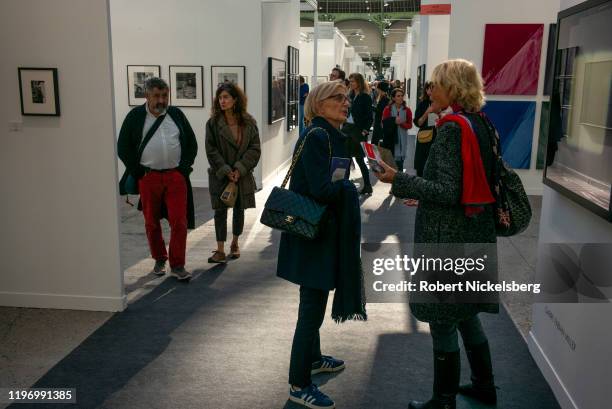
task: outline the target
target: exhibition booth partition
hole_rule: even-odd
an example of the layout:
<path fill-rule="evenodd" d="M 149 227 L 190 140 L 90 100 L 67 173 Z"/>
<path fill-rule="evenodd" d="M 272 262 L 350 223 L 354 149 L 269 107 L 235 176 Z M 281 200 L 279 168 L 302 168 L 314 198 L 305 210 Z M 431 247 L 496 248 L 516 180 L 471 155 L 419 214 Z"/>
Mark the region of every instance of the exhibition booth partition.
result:
<path fill-rule="evenodd" d="M 612 341 L 612 273 L 612 223 L 610 201 L 612 177 L 612 29 L 612 0 L 592 0 L 581 2 L 565 0 L 558 17 L 551 56 L 554 65 L 549 84 L 551 92 L 548 129 L 548 143 L 544 176 L 544 189 L 539 238 L 536 280 L 545 283 L 550 296 L 533 306 L 533 322 L 528 342 L 531 353 L 551 386 L 562 408 L 602 408 L 610 406 L 612 355 L 608 352 Z"/>
<path fill-rule="evenodd" d="M 124 310 L 127 302 L 120 262 L 119 239 L 120 235 L 119 206 L 117 182 L 124 169 L 116 155 L 116 138 L 126 113 L 144 102 L 144 81 L 151 76 L 160 76 L 170 84 L 170 102 L 184 112 L 196 134 L 199 149 L 191 179 L 194 186 L 206 188 L 208 164 L 204 150 L 205 124 L 210 115 L 213 95 L 219 83 L 231 81 L 243 87 L 249 100 L 249 111 L 258 123 L 263 154 L 255 172 L 257 186 L 274 177 L 289 162 L 297 134 L 297 76 L 299 72 L 299 0 L 279 2 L 263 0 L 244 2 L 190 1 L 179 7 L 170 2 L 99 0 L 76 6 L 72 1 L 62 0 L 49 4 L 35 0 L 7 2 L 1 17 L 4 29 L 3 48 L 12 52 L 6 55 L 2 65 L 4 84 L 15 104 L 2 112 L 11 149 L 2 151 L 3 186 L 9 187 L 2 205 L 3 213 L 12 215 L 5 225 L 5 234 L 11 238 L 0 254 L 9 273 L 0 276 L 0 304 L 9 306 L 114 311 Z M 32 29 L 25 36 L 22 28 L 31 25 Z"/>

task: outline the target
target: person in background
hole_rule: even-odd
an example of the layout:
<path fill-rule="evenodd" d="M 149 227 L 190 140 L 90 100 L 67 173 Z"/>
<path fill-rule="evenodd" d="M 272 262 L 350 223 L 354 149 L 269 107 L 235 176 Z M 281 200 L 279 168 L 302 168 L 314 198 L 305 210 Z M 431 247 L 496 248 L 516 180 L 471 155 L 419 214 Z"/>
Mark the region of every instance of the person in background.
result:
<path fill-rule="evenodd" d="M 247 111 L 247 99 L 240 87 L 232 83 L 225 83 L 217 88 L 210 119 L 206 122 L 205 148 L 210 168 L 208 169 L 209 185 L 212 206 L 215 211 L 214 217 L 217 248 L 208 260 L 209 263 L 223 263 L 227 261 L 224 246 L 227 236 L 227 205 L 221 200 L 220 196 L 229 182 L 237 183 L 238 189 L 237 198 L 233 208 L 232 227 L 233 236 L 229 258 L 236 259 L 240 257 L 240 252 L 238 240 L 243 231 L 244 221 L 244 209 L 255 207 L 255 195 L 256 187 L 253 171 L 259 160 L 261 154 L 259 133 L 255 119 Z"/>
<path fill-rule="evenodd" d="M 375 107 L 375 103 L 378 97 L 378 81 L 374 81 L 369 84 L 369 87 L 371 91 L 370 94 L 371 98 L 374 103 L 373 107 Z"/>
<path fill-rule="evenodd" d="M 392 183 L 393 194 L 398 197 L 420 199 L 416 215 L 414 242 L 427 244 L 444 243 L 445 248 L 450 248 L 452 244 L 463 246 L 467 243 L 491 243 L 493 248 L 488 256 L 488 267 L 494 275 L 497 269 L 495 246 L 496 234 L 494 203 L 491 187 L 496 185 L 494 168 L 496 164 L 495 139 L 480 111 L 485 101 L 482 78 L 472 62 L 460 59 L 446 61 L 435 67 L 432 76 L 433 87 L 431 93 L 433 103 L 444 109 L 449 108 L 452 112 L 438 121 L 436 138 L 431 147 L 429 158 L 422 177 L 396 171 L 382 163 L 384 173 L 375 173 L 381 182 Z M 429 323 L 433 344 L 434 370 L 433 397 L 425 403 L 413 401 L 409 405 L 409 409 L 455 409 L 457 392 L 472 397 L 486 404 L 493 405 L 497 402 L 489 344 L 478 316 L 480 312 L 499 313 L 499 303 L 416 302 L 411 298 L 410 305 L 412 314 L 419 320 Z M 458 331 L 463 340 L 472 373 L 472 383 L 460 387 L 460 359 Z M 472 154 L 463 156 L 464 151 Z"/>
<path fill-rule="evenodd" d="M 312 382 L 311 375 L 323 372 L 336 372 L 345 369 L 344 361 L 322 354 L 319 330 L 323 322 L 330 290 L 335 289 L 331 317 L 338 323 L 352 319 L 363 320 L 367 318 L 363 296 L 363 279 L 360 260 L 361 224 L 358 192 L 348 177 L 333 182 L 330 170 L 330 157 L 347 158 L 346 137 L 340 130 L 347 117 L 349 103 L 345 86 L 339 81 L 324 83 L 313 88 L 306 99 L 305 108 L 305 119 L 308 126 L 297 141 L 294 155 L 303 142 L 303 150 L 296 162 L 290 181 L 289 190 L 308 197 L 328 207 L 325 224 L 316 240 L 307 240 L 285 232 L 281 233 L 278 255 L 277 276 L 299 285 L 299 311 L 291 351 L 289 371 L 289 400 L 310 408 L 333 408 L 335 403 Z"/>
<path fill-rule="evenodd" d="M 381 140 L 383 136 L 382 121 L 382 117 L 384 109 L 389 105 L 390 101 L 388 95 L 389 87 L 389 83 L 385 81 L 377 82 L 377 97 L 375 101 L 374 110 L 374 119 L 372 140 L 372 144 L 378 145 Z"/>
<path fill-rule="evenodd" d="M 405 159 L 409 149 L 415 149 L 410 145 L 407 131 L 412 128 L 412 112 L 405 102 L 403 89 L 396 88 L 391 91 L 391 102 L 384 110 L 382 114 L 382 121 L 385 127 L 383 146 L 392 151 L 399 171 L 403 171 Z"/>
<path fill-rule="evenodd" d="M 355 158 L 363 177 L 363 187 L 359 194 L 366 195 L 370 195 L 373 191 L 370 179 L 369 171 L 364 160 L 365 156 L 360 144 L 362 142 L 367 142 L 370 128 L 373 120 L 372 111 L 372 102 L 367 85 L 363 77 L 360 73 L 353 73 L 349 75 L 350 87 L 349 96 L 351 100 L 350 113 L 346 123 L 341 130 L 349 136 L 348 142 L 349 154 Z"/>
<path fill-rule="evenodd" d="M 309 92 L 309 87 L 307 83 L 305 83 L 305 78 L 302 76 L 299 77 L 300 82 L 299 97 L 299 133 L 301 134 L 304 128 L 304 106 L 306 98 Z"/>
<path fill-rule="evenodd" d="M 331 72 L 329 76 L 329 80 L 331 81 L 340 80 L 345 81 L 346 77 L 346 73 L 341 69 L 337 67 L 334 67 Z"/>
<path fill-rule="evenodd" d="M 417 136 L 417 142 L 415 151 L 414 166 L 417 176 L 423 176 L 423 172 L 435 134 L 435 124 L 438 118 L 439 109 L 436 105 L 432 104 L 431 98 L 431 94 L 433 87 L 433 83 L 429 81 L 425 83 L 424 94 L 420 96 L 420 100 L 415 113 L 415 125 L 419 128 L 419 132 L 428 130 L 432 130 L 432 139 L 428 142 L 420 142 Z"/>
<path fill-rule="evenodd" d="M 178 108 L 169 105 L 169 88 L 165 81 L 154 76 L 145 82 L 145 104 L 134 108 L 127 114 L 120 131 L 118 141 L 118 156 L 127 168 L 120 182 L 120 192 L 125 191 L 129 175 L 137 183 L 140 196 L 138 208 L 142 210 L 145 221 L 145 228 L 151 254 L 156 261 L 152 273 L 159 276 L 164 275 L 166 271 L 166 260 L 170 261 L 171 275 L 180 280 L 189 280 L 192 274 L 184 268 L 186 251 L 187 229 L 195 227 L 193 196 L 189 178 L 198 149 L 196 137 L 184 113 Z M 162 233 L 160 221 L 161 217 L 167 217 L 171 231 L 168 255 Z"/>

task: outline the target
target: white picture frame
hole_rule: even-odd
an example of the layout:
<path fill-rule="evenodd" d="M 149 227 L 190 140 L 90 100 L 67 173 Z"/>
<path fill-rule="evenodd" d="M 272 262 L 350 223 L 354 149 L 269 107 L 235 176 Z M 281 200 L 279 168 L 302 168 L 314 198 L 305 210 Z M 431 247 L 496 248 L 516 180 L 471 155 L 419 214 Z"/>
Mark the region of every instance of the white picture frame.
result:
<path fill-rule="evenodd" d="M 136 106 L 144 104 L 146 100 L 144 93 L 144 84 L 146 80 L 152 77 L 156 77 L 160 78 L 161 72 L 161 66 L 157 65 L 127 65 L 127 72 L 128 96 L 128 106 Z"/>
<path fill-rule="evenodd" d="M 230 82 L 234 83 L 240 87 L 246 95 L 246 66 L 223 66 L 213 65 L 211 68 L 211 100 L 214 99 L 215 94 L 219 85 L 225 82 Z"/>
<path fill-rule="evenodd" d="M 170 104 L 179 107 L 204 107 L 204 102 L 203 93 L 204 95 L 203 78 L 204 70 L 203 66 L 175 65 L 170 65 L 169 70 Z"/>

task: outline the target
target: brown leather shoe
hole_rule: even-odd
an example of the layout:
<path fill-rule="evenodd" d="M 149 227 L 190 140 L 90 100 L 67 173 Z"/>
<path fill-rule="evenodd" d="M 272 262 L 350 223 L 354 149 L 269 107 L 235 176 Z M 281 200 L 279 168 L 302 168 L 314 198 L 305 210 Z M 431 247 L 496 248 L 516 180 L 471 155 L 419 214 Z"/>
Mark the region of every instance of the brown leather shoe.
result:
<path fill-rule="evenodd" d="M 240 250 L 238 245 L 236 244 L 237 245 L 232 244 L 230 247 L 230 253 L 229 258 L 234 259 L 238 259 L 240 256 Z"/>
<path fill-rule="evenodd" d="M 213 256 L 209 257 L 208 260 L 209 263 L 226 263 L 226 256 L 224 252 L 221 252 L 217 250 L 213 251 Z"/>

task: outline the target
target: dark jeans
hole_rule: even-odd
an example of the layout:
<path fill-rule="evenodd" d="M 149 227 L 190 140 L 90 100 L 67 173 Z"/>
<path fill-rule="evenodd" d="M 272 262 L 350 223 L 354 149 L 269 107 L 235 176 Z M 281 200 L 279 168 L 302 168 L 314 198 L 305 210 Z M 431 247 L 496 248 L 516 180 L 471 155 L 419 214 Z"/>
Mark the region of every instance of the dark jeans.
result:
<path fill-rule="evenodd" d="M 479 345 L 488 340 L 484 332 L 480 321 L 477 314 L 465 320 L 457 323 L 440 323 L 430 322 L 430 330 L 433 341 L 433 347 L 435 351 L 446 352 L 454 352 L 459 350 L 457 331 L 461 333 L 464 345 L 468 346 Z"/>
<path fill-rule="evenodd" d="M 324 318 L 329 292 L 321 290 L 300 286 L 300 298 L 298 318 L 293 340 L 291 355 L 289 375 L 289 384 L 302 388 L 311 384 L 311 371 L 312 363 L 320 360 L 321 356 L 319 330 Z"/>
<path fill-rule="evenodd" d="M 220 242 L 225 242 L 227 239 L 227 218 L 228 208 L 224 208 L 215 210 L 214 219 L 215 224 L 216 240 Z M 240 201 L 240 196 L 238 196 L 234 207 L 232 210 L 232 231 L 233 235 L 238 236 L 242 234 L 244 226 L 244 209 L 241 208 Z"/>
<path fill-rule="evenodd" d="M 355 161 L 356 161 L 361 171 L 364 182 L 364 187 L 367 186 L 371 186 L 369 169 L 368 168 L 363 157 L 359 158 L 360 157 L 355 157 Z"/>

